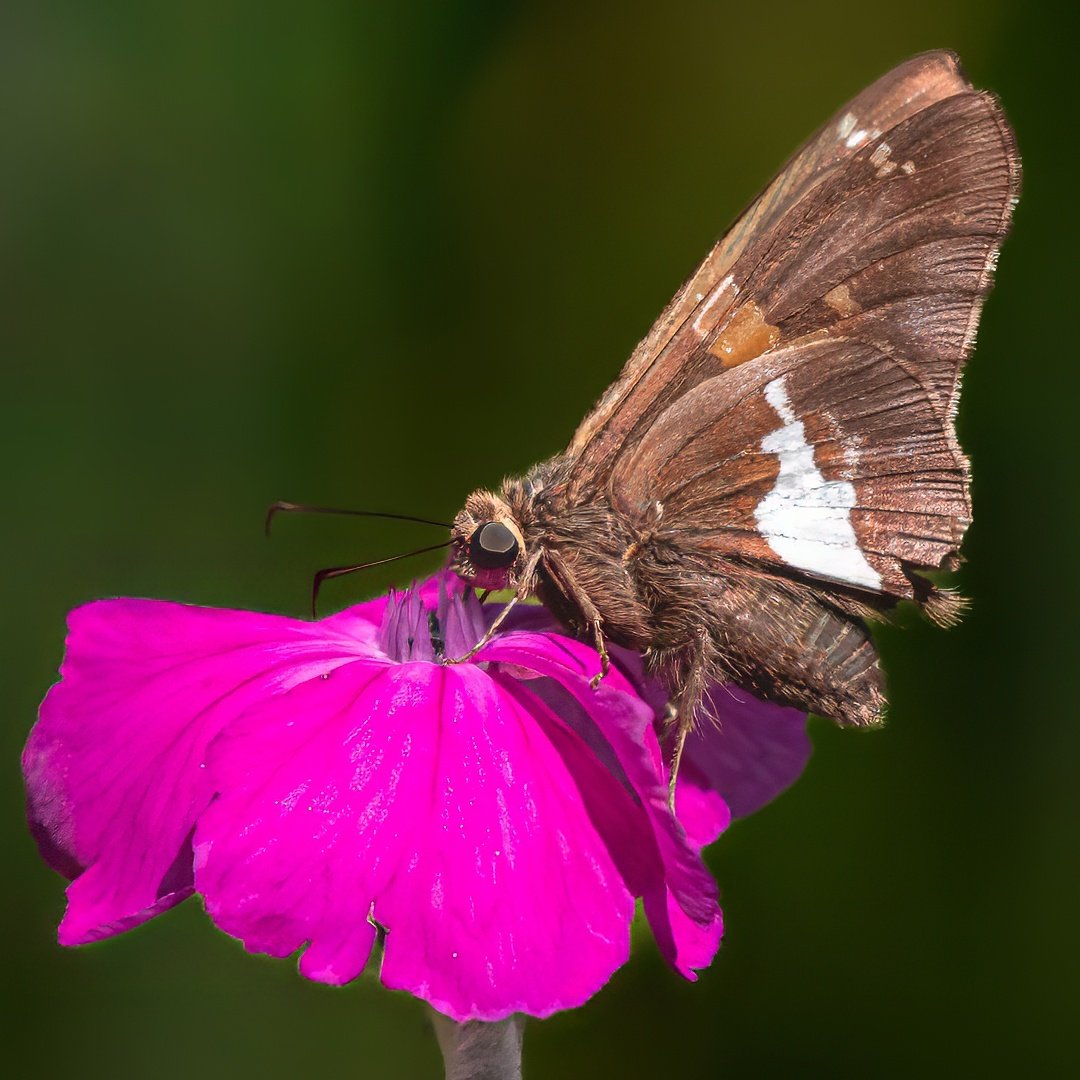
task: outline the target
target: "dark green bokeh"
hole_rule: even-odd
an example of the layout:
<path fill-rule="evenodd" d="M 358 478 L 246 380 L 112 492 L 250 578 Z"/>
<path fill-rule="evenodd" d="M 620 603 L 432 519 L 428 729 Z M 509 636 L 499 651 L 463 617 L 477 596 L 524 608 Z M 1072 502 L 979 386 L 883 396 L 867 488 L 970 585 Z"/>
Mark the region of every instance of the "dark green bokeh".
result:
<path fill-rule="evenodd" d="M 23 827 L 16 757 L 60 657 L 66 609 L 97 596 L 127 594 L 302 613 L 311 570 L 431 542 L 423 527 L 315 519 L 283 521 L 272 544 L 260 538 L 261 512 L 277 497 L 450 516 L 466 492 L 557 450 L 695 260 L 792 148 L 848 96 L 908 54 L 944 44 L 959 51 L 977 83 L 997 90 L 1017 130 L 1025 162 L 1025 191 L 967 380 L 959 427 L 975 466 L 976 518 L 960 583 L 976 600 L 970 619 L 948 635 L 924 625 L 882 634 L 894 706 L 886 731 L 864 736 L 815 725 L 816 754 L 803 781 L 777 804 L 732 830 L 710 858 L 723 886 L 729 936 L 718 960 L 694 987 L 666 971 L 643 935 L 633 961 L 589 1007 L 529 1028 L 529 1076 L 699 1077 L 1057 1075 L 1076 1061 L 1079 729 L 1074 695 L 1077 537 L 1076 210 L 1075 69 L 1071 36 L 1055 10 L 1019 0 L 816 4 L 240 4 L 8 3 L 0 15 L 0 311 L 7 716 L 3 729 L 7 1024 L 1 1052 L 20 1076 L 437 1076 L 439 1064 L 421 1007 L 366 978 L 343 992 L 305 984 L 288 963 L 252 958 L 209 926 L 194 902 L 123 939 L 72 953 L 54 945 L 63 885 L 38 860 Z M 435 566 L 434 561 L 334 586 L 327 599 L 340 604 Z"/>

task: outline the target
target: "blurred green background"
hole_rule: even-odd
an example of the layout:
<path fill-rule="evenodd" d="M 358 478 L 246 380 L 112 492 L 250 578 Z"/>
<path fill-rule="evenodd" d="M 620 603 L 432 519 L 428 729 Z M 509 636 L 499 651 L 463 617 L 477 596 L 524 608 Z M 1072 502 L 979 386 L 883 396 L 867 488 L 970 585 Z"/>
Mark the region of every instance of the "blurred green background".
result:
<path fill-rule="evenodd" d="M 1060 1076 L 1077 1065 L 1080 727 L 1076 724 L 1077 351 L 1070 334 L 1077 282 L 1075 43 L 1062 9 L 1017 0 L 779 3 L 150 3 L 5 3 L 0 10 L 0 307 L 6 711 L 1 826 L 7 868 L 2 1056 L 21 1074 L 45 1077 L 437 1076 L 440 1063 L 421 1007 L 366 978 L 343 992 L 304 983 L 289 962 L 252 958 L 209 926 L 195 902 L 106 945 L 68 953 L 54 944 L 63 883 L 40 863 L 23 828 L 17 754 L 60 658 L 66 609 L 116 593 L 303 613 L 312 570 L 432 542 L 424 527 L 327 519 L 285 520 L 270 544 L 260 536 L 262 510 L 278 497 L 449 516 L 467 492 L 557 450 L 696 260 L 799 141 L 864 84 L 910 54 L 939 45 L 958 50 L 977 84 L 998 91 L 1017 130 L 1026 170 L 1024 193 L 966 383 L 959 430 L 974 460 L 976 512 L 960 584 L 976 600 L 969 620 L 948 635 L 923 624 L 881 634 L 894 706 L 884 733 L 843 733 L 815 724 L 816 754 L 803 781 L 778 803 L 733 829 L 710 856 L 723 888 L 729 935 L 716 964 L 693 986 L 665 970 L 649 940 L 588 1008 L 529 1027 L 528 1077 Z M 435 567 L 434 558 L 328 586 L 327 601 L 340 605 Z"/>

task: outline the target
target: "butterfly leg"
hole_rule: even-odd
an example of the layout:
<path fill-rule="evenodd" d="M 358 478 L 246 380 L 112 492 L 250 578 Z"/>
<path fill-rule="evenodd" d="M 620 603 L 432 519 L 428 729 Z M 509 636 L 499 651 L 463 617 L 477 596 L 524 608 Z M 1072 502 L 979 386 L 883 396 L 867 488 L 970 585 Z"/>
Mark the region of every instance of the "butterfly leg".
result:
<path fill-rule="evenodd" d="M 603 633 L 601 620 L 597 617 L 591 621 L 595 647 L 600 657 L 601 669 L 590 681 L 590 688 L 596 690 L 610 669 L 610 658 L 606 648 L 605 638 Z"/>
<path fill-rule="evenodd" d="M 565 559 L 552 551 L 546 554 L 545 562 L 564 595 L 577 607 L 583 617 L 585 623 L 591 630 L 594 646 L 600 658 L 600 671 L 590 679 L 590 687 L 596 690 L 610 669 L 610 657 L 607 651 L 602 618 L 600 612 L 585 590 L 581 587 Z"/>
<path fill-rule="evenodd" d="M 709 674 L 713 666 L 714 647 L 706 628 L 699 628 L 695 646 L 684 661 L 684 668 L 674 716 L 676 731 L 669 772 L 668 806 L 675 815 L 676 792 L 678 777 L 687 736 L 693 727 L 698 710 L 709 681 Z"/>
<path fill-rule="evenodd" d="M 673 816 L 677 813 L 675 804 L 677 781 L 689 726 L 680 724 L 677 730 L 676 737 L 669 774 L 668 807 Z"/>

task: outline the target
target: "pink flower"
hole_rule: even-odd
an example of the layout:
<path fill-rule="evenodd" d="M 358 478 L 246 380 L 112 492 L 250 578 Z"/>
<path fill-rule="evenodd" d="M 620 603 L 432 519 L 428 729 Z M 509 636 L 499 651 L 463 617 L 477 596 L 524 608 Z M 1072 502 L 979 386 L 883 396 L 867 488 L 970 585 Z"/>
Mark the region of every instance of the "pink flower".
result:
<path fill-rule="evenodd" d="M 23 756 L 31 825 L 45 860 L 72 880 L 58 938 L 65 946 L 86 943 L 129 930 L 198 891 L 213 922 L 253 951 L 282 957 L 303 949 L 299 970 L 309 978 L 340 985 L 360 975 L 381 932 L 385 938 L 380 977 L 387 987 L 408 990 L 455 1019 L 495 1020 L 519 1011 L 540 1017 L 585 1002 L 628 957 L 635 898 L 640 897 L 662 953 L 687 979 L 711 961 L 723 932 L 715 885 L 698 854 L 728 824 L 727 789 L 750 810 L 795 778 L 808 753 L 801 714 L 717 691 L 723 730 L 694 734 L 679 785 L 679 825 L 668 811 L 656 711 L 641 696 L 656 695 L 627 653 L 595 692 L 588 685 L 600 662 L 592 648 L 553 631 L 545 611 L 527 608 L 468 663 L 445 664 L 477 643 L 494 612 L 442 576 L 413 591 L 366 603 L 317 622 L 143 600 L 104 600 L 72 611 L 62 679 L 47 695 Z"/>
<path fill-rule="evenodd" d="M 519 630 L 499 635 L 468 663 L 448 666 L 439 660 L 466 652 L 484 633 L 484 613 L 472 593 L 432 581 L 421 590 L 367 603 L 317 622 L 140 600 L 99 601 L 73 611 L 61 681 L 49 692 L 24 754 L 30 822 L 47 861 L 73 879 L 58 937 L 69 946 L 96 940 L 136 926 L 198 891 L 213 922 L 253 951 L 285 956 L 304 948 L 299 970 L 310 978 L 339 985 L 357 977 L 384 928 L 383 983 L 410 991 L 456 1019 L 497 1019 L 518 1011 L 540 1016 L 583 1003 L 627 960 L 635 897 L 641 897 L 667 959 L 688 977 L 711 960 L 722 930 L 715 886 L 696 850 L 727 823 L 722 803 L 705 801 L 694 811 L 694 844 L 669 814 L 653 712 L 617 671 L 595 692 L 587 684 L 599 662 L 593 650 L 560 634 Z"/>

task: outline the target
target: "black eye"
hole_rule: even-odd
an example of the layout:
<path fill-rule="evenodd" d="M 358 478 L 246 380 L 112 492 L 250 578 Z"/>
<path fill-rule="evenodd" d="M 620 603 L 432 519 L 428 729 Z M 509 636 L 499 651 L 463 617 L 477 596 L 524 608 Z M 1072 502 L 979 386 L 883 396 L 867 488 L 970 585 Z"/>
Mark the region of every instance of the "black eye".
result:
<path fill-rule="evenodd" d="M 482 525 L 474 532 L 469 545 L 469 558 L 475 566 L 482 569 L 493 569 L 509 567 L 516 559 L 519 548 L 518 541 L 509 528 L 500 522 L 491 521 Z"/>

